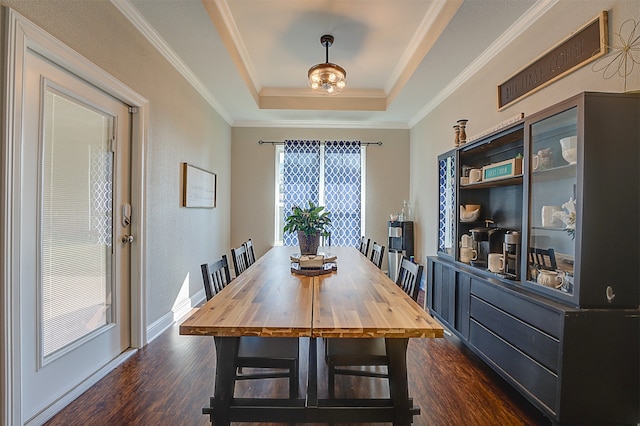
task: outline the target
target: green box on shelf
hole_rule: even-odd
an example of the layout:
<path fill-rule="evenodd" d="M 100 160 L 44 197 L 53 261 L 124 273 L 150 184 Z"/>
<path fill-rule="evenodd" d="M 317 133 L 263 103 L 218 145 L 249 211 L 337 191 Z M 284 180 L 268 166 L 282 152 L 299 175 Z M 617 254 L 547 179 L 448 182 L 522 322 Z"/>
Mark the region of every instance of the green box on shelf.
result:
<path fill-rule="evenodd" d="M 513 159 L 491 164 L 483 167 L 482 178 L 483 181 L 488 181 L 507 178 L 520 175 L 522 174 L 522 158 L 515 158 Z"/>

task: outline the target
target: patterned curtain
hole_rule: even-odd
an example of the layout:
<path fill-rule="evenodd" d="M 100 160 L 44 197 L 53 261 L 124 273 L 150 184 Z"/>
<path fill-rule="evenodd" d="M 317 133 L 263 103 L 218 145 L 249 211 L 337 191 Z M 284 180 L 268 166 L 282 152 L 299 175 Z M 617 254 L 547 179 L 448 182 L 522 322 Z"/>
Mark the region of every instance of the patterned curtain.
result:
<path fill-rule="evenodd" d="M 319 204 L 320 168 L 320 141 L 294 141 L 290 140 L 285 142 L 283 174 L 284 214 L 285 219 L 290 214 L 294 206 L 306 207 L 309 201 Z M 288 246 L 293 246 L 298 245 L 297 235 L 293 233 L 285 233 L 283 236 L 283 245 Z"/>
<path fill-rule="evenodd" d="M 361 153 L 360 142 L 346 141 L 332 141 L 325 144 L 324 187 L 325 196 L 324 204 L 331 215 L 332 224 L 331 231 L 331 244 L 339 246 L 358 246 L 361 235 Z"/>

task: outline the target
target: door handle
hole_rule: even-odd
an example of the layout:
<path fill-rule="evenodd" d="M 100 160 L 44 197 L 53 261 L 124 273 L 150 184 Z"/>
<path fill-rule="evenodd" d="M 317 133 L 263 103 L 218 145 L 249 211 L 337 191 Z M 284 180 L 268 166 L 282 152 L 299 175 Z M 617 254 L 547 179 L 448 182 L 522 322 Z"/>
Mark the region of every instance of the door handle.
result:
<path fill-rule="evenodd" d="M 134 242 L 134 236 L 130 235 L 124 235 L 121 240 L 121 242 L 126 244 L 129 243 L 129 244 Z"/>

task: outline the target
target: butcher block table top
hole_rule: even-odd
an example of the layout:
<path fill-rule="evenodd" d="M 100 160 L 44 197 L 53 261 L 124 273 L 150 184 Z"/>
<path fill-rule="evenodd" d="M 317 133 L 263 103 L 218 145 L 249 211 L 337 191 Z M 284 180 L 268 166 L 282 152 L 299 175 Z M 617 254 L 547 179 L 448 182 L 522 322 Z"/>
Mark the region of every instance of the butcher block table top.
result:
<path fill-rule="evenodd" d="M 296 251 L 291 247 L 277 247 L 262 256 L 249 268 L 235 279 L 220 292 L 180 325 L 180 334 L 220 336 L 252 336 L 301 337 L 311 337 L 313 277 L 299 276 L 291 273 L 289 256 Z"/>
<path fill-rule="evenodd" d="M 387 337 L 395 338 L 424 337 L 430 338 L 443 336 L 443 328 L 369 260 L 354 247 L 327 247 L 320 250 L 337 255 L 337 272 L 311 277 L 292 273 L 290 269 L 290 256 L 298 251 L 296 247 L 274 247 L 218 294 L 180 325 L 180 334 L 220 336 L 245 336 L 250 335 L 288 337 Z"/>
<path fill-rule="evenodd" d="M 312 333 L 314 337 L 324 337 L 328 338 L 339 337 L 351 338 L 355 337 L 422 338 L 443 337 L 443 327 L 427 313 L 382 271 L 356 249 L 349 247 L 330 247 L 325 250 L 337 255 L 338 269 L 335 273 L 317 276 L 314 285 Z"/>

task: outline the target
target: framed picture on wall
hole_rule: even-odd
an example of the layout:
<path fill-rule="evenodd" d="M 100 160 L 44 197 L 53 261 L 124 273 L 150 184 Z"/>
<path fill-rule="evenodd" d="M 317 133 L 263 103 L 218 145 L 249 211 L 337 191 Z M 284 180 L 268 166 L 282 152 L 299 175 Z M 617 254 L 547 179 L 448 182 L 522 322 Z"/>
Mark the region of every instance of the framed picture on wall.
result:
<path fill-rule="evenodd" d="M 183 163 L 183 189 L 182 206 L 192 208 L 216 208 L 216 182 L 217 178 L 216 174 L 187 163 Z"/>

